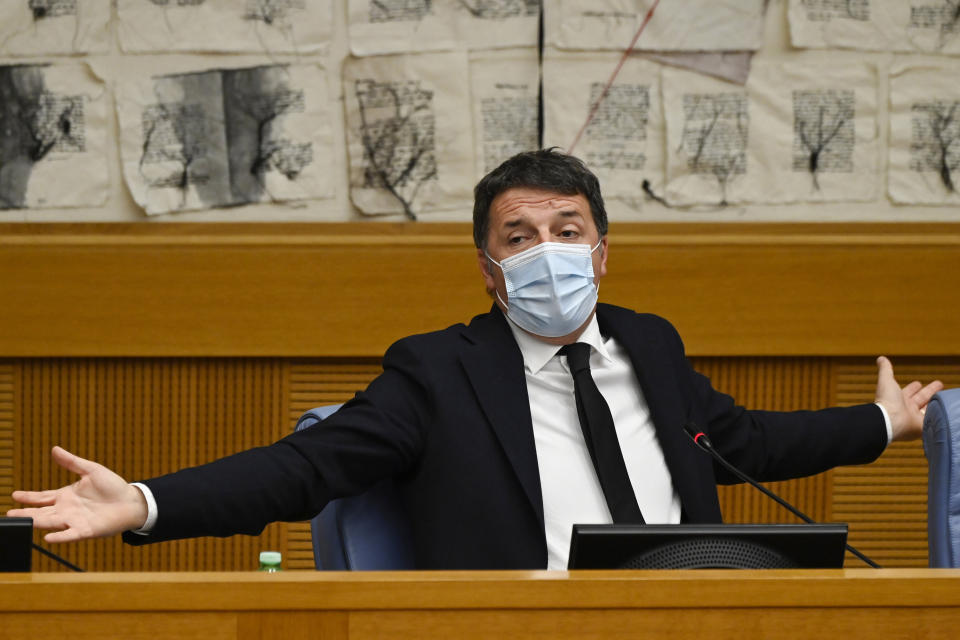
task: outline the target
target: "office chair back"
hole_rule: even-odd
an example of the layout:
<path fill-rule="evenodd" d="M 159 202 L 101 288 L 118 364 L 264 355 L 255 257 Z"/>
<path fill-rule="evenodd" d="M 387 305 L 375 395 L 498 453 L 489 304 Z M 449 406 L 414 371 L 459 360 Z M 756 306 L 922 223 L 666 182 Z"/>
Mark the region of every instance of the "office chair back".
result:
<path fill-rule="evenodd" d="M 927 406 L 923 427 L 923 444 L 928 463 L 928 542 L 930 567 L 960 567 L 960 388 L 938 392 Z"/>
<path fill-rule="evenodd" d="M 401 570 L 414 568 L 412 536 L 406 515 L 403 511 L 393 481 L 388 479 L 360 495 L 333 500 L 310 522 L 316 570 Z M 342 406 L 331 405 L 311 409 L 302 416 L 295 427 L 297 431 L 315 426 Z"/>

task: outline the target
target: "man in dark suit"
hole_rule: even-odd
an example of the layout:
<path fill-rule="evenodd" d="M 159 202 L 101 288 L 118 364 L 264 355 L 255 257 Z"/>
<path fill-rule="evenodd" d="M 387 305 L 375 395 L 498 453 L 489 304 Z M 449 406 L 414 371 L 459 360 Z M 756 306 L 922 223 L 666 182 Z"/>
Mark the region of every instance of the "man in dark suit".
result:
<path fill-rule="evenodd" d="M 417 565 L 423 568 L 563 568 L 573 522 L 721 522 L 716 484 L 736 481 L 691 442 L 681 428 L 691 421 L 708 433 L 718 450 L 743 471 L 764 481 L 814 474 L 838 465 L 867 463 L 879 456 L 890 440 L 919 437 L 924 406 L 941 384 L 898 386 L 889 361 L 880 357 L 876 404 L 787 414 L 744 410 L 689 367 L 678 333 L 663 318 L 597 303 L 597 284 L 605 274 L 608 254 L 607 221 L 597 180 L 577 159 L 549 150 L 517 155 L 486 176 L 475 189 L 474 232 L 479 269 L 494 303 L 491 310 L 462 325 L 397 341 L 384 355 L 382 375 L 320 426 L 291 435 L 274 444 L 132 486 L 100 465 L 55 448 L 55 460 L 82 477 L 73 485 L 48 492 L 15 492 L 14 499 L 33 506 L 9 514 L 35 517 L 36 526 L 55 530 L 46 540 L 63 541 L 125 532 L 127 542 L 140 543 L 203 535 L 257 534 L 269 521 L 309 519 L 331 499 L 360 492 L 387 477 L 394 478 L 411 521 Z M 609 425 L 606 437 L 596 423 Z"/>

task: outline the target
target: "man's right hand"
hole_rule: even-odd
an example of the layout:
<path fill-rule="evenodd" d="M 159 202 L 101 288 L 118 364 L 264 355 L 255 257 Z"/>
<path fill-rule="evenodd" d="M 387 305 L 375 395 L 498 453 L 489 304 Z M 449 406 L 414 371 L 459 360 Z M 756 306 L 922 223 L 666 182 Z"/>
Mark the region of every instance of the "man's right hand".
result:
<path fill-rule="evenodd" d="M 123 478 L 100 464 L 76 456 L 59 447 L 53 447 L 52 456 L 57 464 L 80 476 L 78 481 L 59 489 L 43 491 L 13 491 L 12 499 L 30 507 L 8 510 L 7 515 L 13 517 L 32 517 L 36 528 L 54 531 L 43 538 L 49 543 L 73 541 L 114 535 L 121 532 L 141 527 L 147 519 L 147 504 L 140 490 L 126 482 Z"/>

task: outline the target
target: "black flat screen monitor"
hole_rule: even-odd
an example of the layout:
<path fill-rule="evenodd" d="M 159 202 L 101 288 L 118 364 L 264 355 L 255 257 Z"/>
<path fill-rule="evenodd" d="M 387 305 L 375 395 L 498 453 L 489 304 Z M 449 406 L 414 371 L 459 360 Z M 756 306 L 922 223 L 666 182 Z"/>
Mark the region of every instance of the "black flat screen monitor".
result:
<path fill-rule="evenodd" d="M 839 568 L 843 566 L 848 526 L 844 524 L 654 525 L 573 525 L 568 569 L 673 569 L 736 568 L 740 569 Z"/>
<path fill-rule="evenodd" d="M 31 568 L 31 560 L 33 525 L 32 518 L 22 518 L 0 517 L 0 572 L 29 572 Z"/>

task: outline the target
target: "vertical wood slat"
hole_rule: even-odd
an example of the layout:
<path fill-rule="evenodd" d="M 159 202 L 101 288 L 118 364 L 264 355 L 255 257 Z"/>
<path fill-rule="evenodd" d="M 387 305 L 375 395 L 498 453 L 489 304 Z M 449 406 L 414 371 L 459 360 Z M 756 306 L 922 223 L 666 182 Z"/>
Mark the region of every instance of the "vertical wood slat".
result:
<path fill-rule="evenodd" d="M 283 400 L 288 365 L 280 359 L 28 359 L 20 362 L 21 409 L 14 418 L 14 433 L 23 462 L 15 469 L 14 480 L 17 487 L 46 488 L 61 486 L 76 479 L 67 472 L 54 466 L 50 459 L 50 448 L 55 444 L 111 467 L 128 480 L 146 478 L 207 461 L 250 446 L 272 442 L 283 435 L 286 413 Z M 207 538 L 132 549 L 115 538 L 58 546 L 55 551 L 89 570 L 241 570 L 255 568 L 258 551 L 269 548 L 286 551 L 285 524 L 272 524 L 258 537 L 238 536 L 227 539 Z M 56 564 L 38 556 L 34 564 L 39 571 L 60 570 Z"/>
<path fill-rule="evenodd" d="M 7 510 L 14 506 L 10 495 L 14 488 L 14 475 L 16 467 L 15 452 L 14 420 L 15 412 L 15 387 L 14 383 L 15 371 L 15 363 L 8 361 L 0 361 L 0 515 L 5 514 Z"/>
<path fill-rule="evenodd" d="M 832 381 L 830 360 L 826 358 L 718 357 L 691 358 L 694 368 L 711 379 L 714 388 L 734 397 L 737 403 L 751 409 L 781 411 L 822 408 L 828 406 Z M 721 506 L 725 521 L 741 523 L 797 522 L 797 518 L 755 489 L 747 485 L 719 487 Z M 827 519 L 832 480 L 832 471 L 812 477 L 790 481 L 767 483 L 769 488 L 817 521 Z"/>
<path fill-rule="evenodd" d="M 927 565 L 926 497 L 927 493 L 927 464 L 920 441 L 903 443 L 892 443 L 877 462 L 866 466 L 840 468 L 835 471 L 832 513 L 832 519 L 851 523 L 850 542 L 884 566 L 899 567 L 921 567 Z M 874 401 L 877 373 L 875 362 L 869 359 L 842 359 L 836 365 L 835 404 L 846 406 Z M 915 379 L 925 382 L 940 378 L 948 388 L 960 386 L 960 358 L 897 358 L 893 361 L 897 380 L 902 386 Z"/>
<path fill-rule="evenodd" d="M 365 388 L 382 370 L 378 359 L 360 359 L 347 362 L 342 360 L 294 360 L 290 366 L 287 402 L 287 417 L 288 431 L 292 430 L 302 414 L 315 407 L 346 402 L 357 392 Z M 314 563 L 309 522 L 288 524 L 286 567 L 290 569 L 314 569 Z"/>

